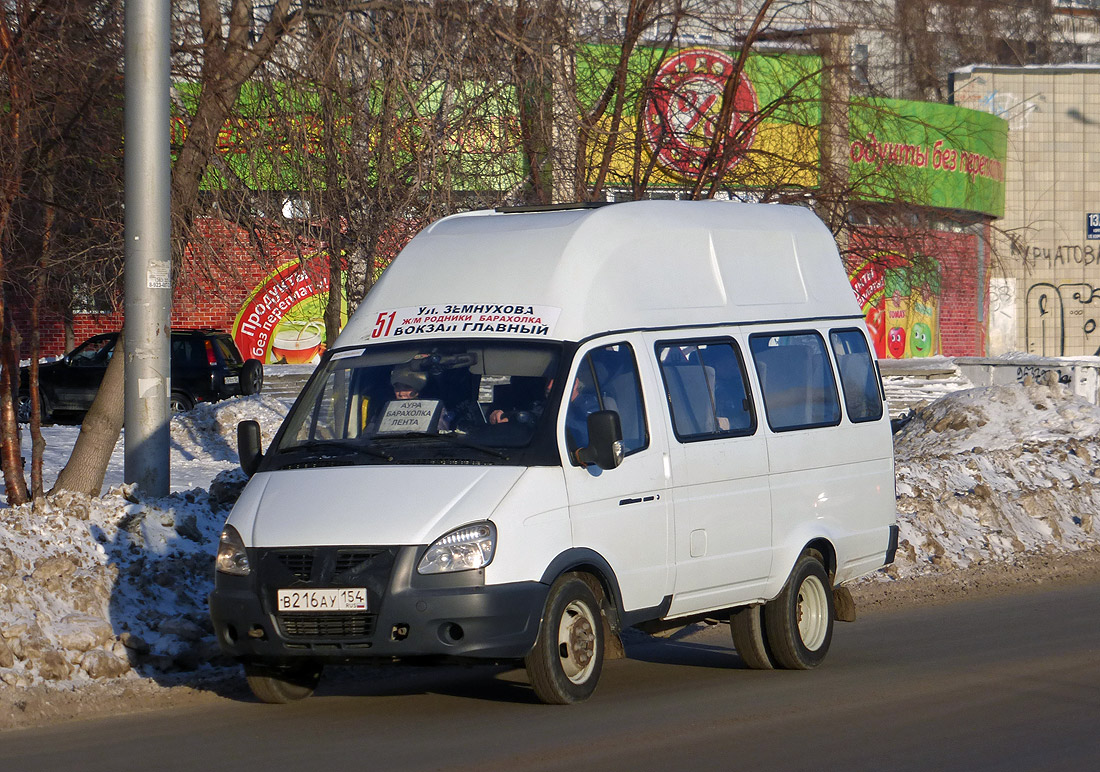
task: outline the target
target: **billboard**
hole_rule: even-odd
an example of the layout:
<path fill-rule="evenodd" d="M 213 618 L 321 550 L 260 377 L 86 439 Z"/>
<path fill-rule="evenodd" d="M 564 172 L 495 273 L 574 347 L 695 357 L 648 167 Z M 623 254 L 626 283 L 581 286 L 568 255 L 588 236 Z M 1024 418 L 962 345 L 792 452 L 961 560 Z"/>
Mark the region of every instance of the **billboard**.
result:
<path fill-rule="evenodd" d="M 232 327 L 232 334 L 239 350 L 245 358 L 256 358 L 266 364 L 310 364 L 318 362 L 327 345 L 324 312 L 330 289 L 327 253 L 320 252 L 286 262 L 261 280 L 244 301 Z M 341 304 L 341 329 L 347 320 L 347 301 L 344 297 Z"/>
<path fill-rule="evenodd" d="M 240 184 L 253 190 L 297 191 L 326 189 L 330 173 L 326 148 L 335 148 L 337 165 L 354 160 L 343 156 L 365 148 L 366 165 L 358 170 L 337 169 L 342 186 L 352 172 L 376 185 L 383 162 L 390 185 L 404 179 L 407 184 L 444 185 L 453 190 L 510 190 L 525 178 L 514 87 L 504 84 L 488 84 L 470 80 L 457 86 L 437 80 L 407 84 L 401 100 L 386 96 L 380 83 L 351 98 L 334 98 L 336 117 L 326 123 L 319 88 L 281 83 L 244 83 L 233 110 L 219 131 L 216 144 L 219 162 L 208 165 L 201 184 L 203 190 L 225 189 Z M 196 113 L 201 87 L 195 81 L 173 83 L 176 103 L 171 121 L 171 144 L 174 152 L 184 143 L 189 127 L 184 115 Z"/>
<path fill-rule="evenodd" d="M 717 169 L 722 185 L 732 187 L 815 187 L 818 183 L 822 59 L 818 56 L 749 54 L 738 74 L 738 53 L 718 48 L 692 47 L 677 49 L 638 47 L 629 55 L 619 98 L 583 134 L 587 184 L 595 184 L 602 173 L 607 187 L 632 187 L 636 182 L 650 189 L 681 189 L 695 181 L 704 168 Z M 615 74 L 620 65 L 621 47 L 595 44 L 578 47 L 576 65 L 577 93 L 582 115 L 589 114 L 616 88 Z"/>
<path fill-rule="evenodd" d="M 970 211 L 1000 218 L 1004 213 L 1008 123 L 998 116 L 951 105 L 890 99 L 861 99 L 852 103 L 850 110 L 849 175 L 855 198 L 871 201 L 900 201 L 929 207 Z"/>

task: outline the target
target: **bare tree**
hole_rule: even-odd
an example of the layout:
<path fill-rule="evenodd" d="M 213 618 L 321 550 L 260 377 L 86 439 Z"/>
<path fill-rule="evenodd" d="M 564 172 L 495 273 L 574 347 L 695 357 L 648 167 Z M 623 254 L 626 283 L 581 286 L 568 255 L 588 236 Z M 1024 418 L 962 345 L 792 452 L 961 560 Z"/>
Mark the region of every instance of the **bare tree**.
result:
<path fill-rule="evenodd" d="M 39 428 L 39 393 L 37 387 L 38 326 L 41 313 L 61 314 L 71 310 L 74 290 L 92 291 L 115 282 L 120 228 L 121 154 L 120 106 L 121 4 L 83 0 L 62 4 L 47 0 L 18 0 L 0 5 L 0 102 L 13 107 L 0 117 L 0 252 L 4 313 L 0 345 L 5 375 L 0 386 L 0 447 L 9 502 L 15 504 L 42 493 L 41 458 L 44 445 Z M 23 477 L 15 412 L 16 394 L 31 400 L 32 484 L 28 491 Z M 21 383 L 18 364 L 21 336 L 10 310 L 12 298 L 29 311 L 31 364 L 29 383 Z"/>

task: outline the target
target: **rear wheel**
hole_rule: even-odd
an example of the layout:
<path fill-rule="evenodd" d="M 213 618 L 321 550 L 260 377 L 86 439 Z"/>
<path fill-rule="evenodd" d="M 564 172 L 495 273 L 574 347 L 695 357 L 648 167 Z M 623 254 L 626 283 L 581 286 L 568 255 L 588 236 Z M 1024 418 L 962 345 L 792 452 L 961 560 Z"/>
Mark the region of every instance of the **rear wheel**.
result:
<path fill-rule="evenodd" d="M 320 664 L 310 663 L 299 665 L 280 667 L 247 663 L 243 665 L 247 682 L 254 695 L 262 702 L 270 704 L 283 704 L 304 699 L 312 695 L 320 679 L 322 668 Z"/>
<path fill-rule="evenodd" d="M 782 592 L 763 608 L 767 643 L 775 663 L 787 669 L 810 669 L 822 663 L 830 645 L 834 618 L 833 597 L 829 577 L 820 560 L 812 554 L 803 554 L 798 560 Z"/>
<path fill-rule="evenodd" d="M 261 392 L 263 383 L 263 370 L 262 363 L 257 359 L 248 359 L 243 366 L 240 375 L 241 394 L 246 395 L 257 394 Z"/>
<path fill-rule="evenodd" d="M 567 704 L 585 700 L 593 693 L 601 673 L 605 642 L 603 626 L 598 602 L 589 586 L 575 574 L 566 574 L 555 581 L 550 590 L 534 649 L 524 660 L 532 687 L 540 700 L 548 704 Z"/>
<path fill-rule="evenodd" d="M 170 400 L 170 411 L 174 414 L 188 411 L 194 407 L 194 402 L 189 396 L 181 392 L 174 391 L 171 395 Z"/>
<path fill-rule="evenodd" d="M 737 609 L 730 614 L 730 622 L 733 644 L 742 660 L 749 668 L 771 670 L 775 667 L 768 649 L 763 620 L 763 606 L 758 604 Z"/>

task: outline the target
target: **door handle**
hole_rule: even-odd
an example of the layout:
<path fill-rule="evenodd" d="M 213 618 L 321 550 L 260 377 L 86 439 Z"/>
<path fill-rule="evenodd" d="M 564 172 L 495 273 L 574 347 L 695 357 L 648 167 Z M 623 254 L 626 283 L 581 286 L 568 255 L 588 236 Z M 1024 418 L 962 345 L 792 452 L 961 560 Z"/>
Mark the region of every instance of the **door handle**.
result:
<path fill-rule="evenodd" d="M 624 498 L 619 500 L 619 506 L 626 506 L 628 505 L 659 500 L 660 496 L 656 494 L 642 497 L 636 497 Z"/>

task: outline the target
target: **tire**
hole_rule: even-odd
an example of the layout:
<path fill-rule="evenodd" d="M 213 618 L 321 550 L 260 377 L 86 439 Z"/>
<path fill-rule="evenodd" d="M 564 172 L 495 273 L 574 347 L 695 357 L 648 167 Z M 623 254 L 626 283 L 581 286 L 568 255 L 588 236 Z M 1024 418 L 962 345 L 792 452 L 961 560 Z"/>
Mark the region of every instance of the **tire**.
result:
<path fill-rule="evenodd" d="M 257 394 L 261 392 L 263 384 L 263 367 L 261 362 L 257 359 L 248 359 L 243 366 L 240 375 L 240 387 L 242 395 L 248 395 Z"/>
<path fill-rule="evenodd" d="M 566 574 L 556 580 L 550 590 L 534 648 L 524 661 L 531 685 L 540 701 L 547 704 L 569 704 L 586 700 L 595 690 L 601 673 L 605 646 L 604 631 L 599 604 L 590 587 L 575 574 Z"/>
<path fill-rule="evenodd" d="M 244 669 L 247 682 L 255 697 L 262 702 L 270 704 L 284 704 L 305 699 L 312 695 L 319 682 L 323 666 L 313 663 L 284 667 L 276 667 L 258 664 L 246 663 Z"/>
<path fill-rule="evenodd" d="M 764 617 L 767 645 L 776 664 L 784 668 L 802 670 L 814 668 L 822 662 L 829 648 L 833 629 L 834 605 L 831 584 L 827 573 L 819 558 L 804 553 L 798 560 L 782 592 L 764 607 Z"/>
<path fill-rule="evenodd" d="M 192 409 L 195 406 L 193 400 L 187 395 L 181 392 L 174 391 L 171 394 L 169 407 L 172 414 L 182 413 Z"/>
<path fill-rule="evenodd" d="M 31 413 L 30 394 L 21 392 L 18 399 L 18 403 L 16 407 L 18 423 L 30 424 Z M 45 425 L 52 420 L 52 409 L 48 400 L 45 394 L 40 393 L 40 422 Z"/>
<path fill-rule="evenodd" d="M 21 424 L 25 424 L 30 422 L 31 414 L 31 407 L 30 394 L 23 392 L 19 392 L 18 401 L 16 408 L 17 418 L 17 422 Z"/>
<path fill-rule="evenodd" d="M 764 606 L 759 604 L 735 609 L 730 616 L 730 626 L 734 646 L 745 665 L 751 669 L 772 670 L 775 666 L 768 646 L 764 627 L 763 614 Z"/>

